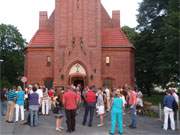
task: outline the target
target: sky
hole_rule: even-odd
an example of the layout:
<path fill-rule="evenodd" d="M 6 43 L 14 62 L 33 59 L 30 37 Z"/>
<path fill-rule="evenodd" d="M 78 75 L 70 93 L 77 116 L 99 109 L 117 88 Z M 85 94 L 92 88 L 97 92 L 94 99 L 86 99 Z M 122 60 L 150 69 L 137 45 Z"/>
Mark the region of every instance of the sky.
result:
<path fill-rule="evenodd" d="M 39 11 L 48 11 L 48 16 L 50 16 L 55 6 L 55 0 L 0 0 L 0 23 L 9 24 L 16 26 L 28 43 L 32 37 L 37 30 L 39 25 Z M 122 26 L 126 25 L 130 27 L 134 27 L 137 26 L 136 15 L 138 14 L 137 10 L 139 6 L 139 3 L 143 0 L 101 0 L 102 3 L 109 14 L 111 16 L 112 9 L 113 10 L 120 10 L 120 16 L 121 26 Z"/>

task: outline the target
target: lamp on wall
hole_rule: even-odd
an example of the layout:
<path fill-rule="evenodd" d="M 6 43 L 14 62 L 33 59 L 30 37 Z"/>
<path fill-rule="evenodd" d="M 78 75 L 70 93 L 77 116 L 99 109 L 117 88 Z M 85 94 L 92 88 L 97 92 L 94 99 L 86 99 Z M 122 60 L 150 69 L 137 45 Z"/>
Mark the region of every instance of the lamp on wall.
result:
<path fill-rule="evenodd" d="M 110 63 L 110 57 L 108 56 L 107 55 L 105 61 L 108 66 Z"/>
<path fill-rule="evenodd" d="M 47 66 L 50 66 L 51 62 L 51 57 L 49 56 L 47 56 Z"/>

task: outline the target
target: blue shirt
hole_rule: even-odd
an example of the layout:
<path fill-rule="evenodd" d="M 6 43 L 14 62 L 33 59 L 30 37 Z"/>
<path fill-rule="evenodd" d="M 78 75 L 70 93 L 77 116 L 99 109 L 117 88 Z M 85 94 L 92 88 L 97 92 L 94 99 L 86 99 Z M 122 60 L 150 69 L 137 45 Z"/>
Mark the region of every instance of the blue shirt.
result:
<path fill-rule="evenodd" d="M 112 112 L 122 112 L 123 106 L 123 100 L 120 98 L 116 97 L 113 99 L 112 108 Z"/>
<path fill-rule="evenodd" d="M 29 95 L 29 105 L 39 105 L 39 95 L 35 92 L 33 92 L 33 93 Z"/>
<path fill-rule="evenodd" d="M 24 100 L 25 92 L 23 91 L 18 91 L 16 94 L 16 99 L 17 97 L 16 102 L 16 104 L 20 105 L 24 105 Z"/>
<path fill-rule="evenodd" d="M 16 95 L 15 91 L 13 90 L 9 90 L 7 94 L 7 100 L 10 101 L 15 101 Z"/>
<path fill-rule="evenodd" d="M 164 98 L 163 103 L 164 107 L 169 107 L 167 108 L 173 109 L 173 103 L 175 99 L 174 98 L 172 95 L 166 95 Z"/>

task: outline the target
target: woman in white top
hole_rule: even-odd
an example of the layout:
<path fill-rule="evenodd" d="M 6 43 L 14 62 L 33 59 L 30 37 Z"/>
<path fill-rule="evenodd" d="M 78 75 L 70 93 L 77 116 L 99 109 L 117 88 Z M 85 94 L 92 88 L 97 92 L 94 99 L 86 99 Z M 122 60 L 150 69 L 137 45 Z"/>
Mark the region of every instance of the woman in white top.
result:
<path fill-rule="evenodd" d="M 42 114 L 44 115 L 48 115 L 49 113 L 49 97 L 47 88 L 43 87 L 43 91 L 42 104 Z"/>
<path fill-rule="evenodd" d="M 103 126 L 104 124 L 104 112 L 105 114 L 104 106 L 103 93 L 102 89 L 99 89 L 97 93 L 97 105 L 96 103 L 98 115 L 100 116 L 100 124 L 96 125 L 99 127 Z"/>

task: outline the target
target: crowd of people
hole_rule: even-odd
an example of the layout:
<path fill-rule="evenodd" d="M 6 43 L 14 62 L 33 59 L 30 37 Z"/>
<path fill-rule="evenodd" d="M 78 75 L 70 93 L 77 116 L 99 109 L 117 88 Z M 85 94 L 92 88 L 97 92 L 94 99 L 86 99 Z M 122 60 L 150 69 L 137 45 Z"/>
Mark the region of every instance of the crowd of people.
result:
<path fill-rule="evenodd" d="M 143 107 L 143 102 L 142 98 L 143 96 L 142 92 L 135 89 L 128 85 L 126 85 L 122 88 L 110 89 L 106 87 L 98 88 L 94 86 L 82 88 L 81 84 L 76 86 L 73 85 L 65 87 L 60 87 L 53 89 L 48 89 L 44 86 L 40 86 L 37 84 L 32 85 L 28 85 L 28 87 L 23 90 L 21 86 L 15 87 L 15 86 L 11 89 L 4 88 L 1 92 L 1 105 L 2 103 L 1 113 L 5 118 L 6 122 L 10 123 L 17 122 L 21 122 L 25 124 L 28 124 L 32 127 L 39 125 L 39 115 L 49 115 L 51 111 L 52 111 L 56 119 L 55 126 L 56 124 L 55 130 L 61 132 L 65 129 L 62 125 L 64 117 L 66 117 L 67 130 L 66 131 L 70 133 L 76 131 L 76 116 L 80 111 L 80 107 L 84 105 L 84 114 L 83 118 L 82 125 L 91 127 L 93 124 L 93 118 L 95 113 L 99 118 L 99 124 L 97 124 L 98 128 L 104 126 L 105 116 L 106 113 L 110 112 L 111 122 L 110 135 L 114 135 L 115 133 L 116 124 L 118 124 L 118 132 L 120 135 L 123 134 L 123 128 L 125 125 L 123 121 L 123 115 L 126 113 L 125 108 L 129 109 L 131 121 L 129 128 L 137 128 L 137 112 L 136 110 L 138 106 Z M 171 129 L 175 131 L 174 113 L 173 108 L 178 105 L 179 98 L 173 89 L 171 89 L 166 92 L 167 94 L 164 98 L 163 102 L 164 108 L 164 124 L 163 129 L 166 130 L 168 129 L 168 118 L 170 115 Z M 28 112 L 27 118 L 25 121 L 25 116 L 24 114 L 25 110 Z"/>

